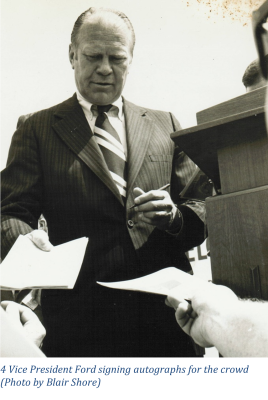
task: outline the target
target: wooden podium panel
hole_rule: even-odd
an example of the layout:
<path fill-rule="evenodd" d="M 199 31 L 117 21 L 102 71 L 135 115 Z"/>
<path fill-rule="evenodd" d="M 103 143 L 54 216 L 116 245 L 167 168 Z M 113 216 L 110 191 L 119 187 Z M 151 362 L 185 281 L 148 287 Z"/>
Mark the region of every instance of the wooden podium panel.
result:
<path fill-rule="evenodd" d="M 256 297 L 268 300 L 268 192 L 268 185 L 259 188 L 238 192 L 232 194 L 206 198 L 208 230 L 210 242 L 211 263 L 213 274 L 213 282 L 219 284 L 223 284 L 234 290 L 236 294 L 242 297 Z"/>
<path fill-rule="evenodd" d="M 208 234 L 209 236 L 212 274 L 213 283 L 227 285 L 238 295 L 242 297 L 253 297 L 268 300 L 268 137 L 266 129 L 264 105 L 266 86 L 196 114 L 199 125 L 173 133 L 171 137 L 180 148 L 185 152 L 214 183 L 219 196 L 206 198 Z"/>
<path fill-rule="evenodd" d="M 196 114 L 197 121 L 198 125 L 211 121 L 218 119 L 222 119 L 231 115 L 238 114 L 243 112 L 261 107 L 265 104 L 266 86 L 260 88 L 244 94 L 232 99 L 216 105 L 207 109 L 201 111 Z"/>
<path fill-rule="evenodd" d="M 227 117 L 175 132 L 171 136 L 175 143 L 182 148 L 185 152 L 214 183 L 217 189 L 221 189 L 221 193 L 224 194 L 240 190 L 244 190 L 254 187 L 268 184 L 268 138 L 265 125 L 264 107 L 247 111 Z"/>
<path fill-rule="evenodd" d="M 226 194 L 261 186 L 268 184 L 268 137 L 266 137 L 266 129 L 265 124 L 261 122 L 260 126 L 254 128 L 252 137 L 251 138 L 249 132 L 245 132 L 245 136 L 241 140 L 237 140 L 237 144 L 226 144 L 226 146 L 218 150 L 218 159 L 222 194 Z M 253 125 L 249 124 L 249 128 Z M 261 136 L 263 132 L 265 136 Z"/>

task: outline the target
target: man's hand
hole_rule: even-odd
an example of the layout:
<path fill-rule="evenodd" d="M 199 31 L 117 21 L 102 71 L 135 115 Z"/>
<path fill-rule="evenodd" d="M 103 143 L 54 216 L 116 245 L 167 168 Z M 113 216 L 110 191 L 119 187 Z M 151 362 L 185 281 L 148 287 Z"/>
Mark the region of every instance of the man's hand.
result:
<path fill-rule="evenodd" d="M 4 301 L 0 303 L 2 307 L 13 321 L 19 328 L 19 329 L 23 328 L 23 331 L 25 335 L 39 347 L 40 347 L 44 338 L 46 334 L 45 328 L 41 323 L 38 318 L 30 309 L 26 307 L 11 301 Z"/>
<path fill-rule="evenodd" d="M 169 296 L 166 301 L 167 305 L 172 307 L 176 310 L 175 315 L 177 322 L 184 332 L 191 336 L 196 343 L 203 347 L 210 347 L 215 345 L 215 338 L 213 337 L 214 327 L 218 320 L 218 325 L 224 324 L 226 316 L 238 303 L 238 299 L 234 292 L 225 286 L 215 285 L 211 283 L 203 284 L 191 299 L 191 304 L 185 301 L 179 302 L 175 297 Z"/>
<path fill-rule="evenodd" d="M 49 241 L 49 238 L 47 232 L 41 229 L 37 229 L 39 230 L 34 230 L 25 236 L 27 237 L 39 248 L 44 251 L 52 251 L 50 250 L 54 247 L 53 246 Z"/>
<path fill-rule="evenodd" d="M 172 201 L 168 192 L 163 190 L 153 190 L 146 193 L 139 188 L 135 188 L 133 192 L 135 197 L 135 202 L 136 206 L 135 209 L 138 213 L 138 218 L 142 221 L 148 224 L 155 226 L 161 230 L 167 230 L 179 228 L 181 223 L 180 212 Z"/>

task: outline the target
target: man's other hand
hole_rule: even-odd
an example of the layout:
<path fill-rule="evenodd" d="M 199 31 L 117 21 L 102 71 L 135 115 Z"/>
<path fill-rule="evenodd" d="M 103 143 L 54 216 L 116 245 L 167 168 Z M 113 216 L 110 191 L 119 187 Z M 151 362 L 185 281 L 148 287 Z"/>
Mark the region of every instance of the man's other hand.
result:
<path fill-rule="evenodd" d="M 138 218 L 142 221 L 148 224 L 155 226 L 161 230 L 172 230 L 180 227 L 180 220 L 179 211 L 173 202 L 168 192 L 163 190 L 152 190 L 145 193 L 141 188 L 135 188 L 133 192 L 135 197 L 135 202 L 136 206 L 135 209 L 138 214 Z"/>
<path fill-rule="evenodd" d="M 6 312 L 6 313 L 14 323 L 19 329 L 23 328 L 23 331 L 26 336 L 39 347 L 40 347 L 44 338 L 46 334 L 46 331 L 44 327 L 41 323 L 38 318 L 29 308 L 11 301 L 4 301 L 0 303 L 2 307 Z"/>
<path fill-rule="evenodd" d="M 47 232 L 41 229 L 37 229 L 39 230 L 34 230 L 30 233 L 26 235 L 37 247 L 44 251 L 48 252 L 52 250 L 53 246 L 50 242 L 49 239 Z"/>

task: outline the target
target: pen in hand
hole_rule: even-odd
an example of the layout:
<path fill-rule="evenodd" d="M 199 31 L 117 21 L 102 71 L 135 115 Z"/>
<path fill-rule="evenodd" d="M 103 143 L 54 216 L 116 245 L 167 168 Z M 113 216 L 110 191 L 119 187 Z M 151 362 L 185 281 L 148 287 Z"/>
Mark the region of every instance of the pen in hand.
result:
<path fill-rule="evenodd" d="M 170 185 L 170 184 L 171 183 L 167 184 L 162 187 L 161 187 L 158 189 L 156 190 L 163 190 L 167 189 Z M 130 207 L 128 208 L 131 209 L 137 206 L 135 203 L 134 205 L 133 205 Z"/>

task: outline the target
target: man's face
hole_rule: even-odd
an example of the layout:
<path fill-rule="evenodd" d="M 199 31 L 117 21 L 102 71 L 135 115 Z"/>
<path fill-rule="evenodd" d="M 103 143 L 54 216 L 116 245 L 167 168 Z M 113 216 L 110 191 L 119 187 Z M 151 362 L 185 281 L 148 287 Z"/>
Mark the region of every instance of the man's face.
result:
<path fill-rule="evenodd" d="M 71 64 L 75 72 L 75 79 L 77 87 L 82 96 L 92 104 L 101 105 L 105 105 L 110 104 L 119 98 L 121 94 L 126 81 L 127 76 L 132 59 L 131 52 L 131 34 L 124 22 L 119 17 L 115 16 L 103 18 L 96 16 L 91 16 L 90 22 L 85 22 L 81 27 L 79 31 L 76 46 L 70 45 L 69 55 Z"/>

